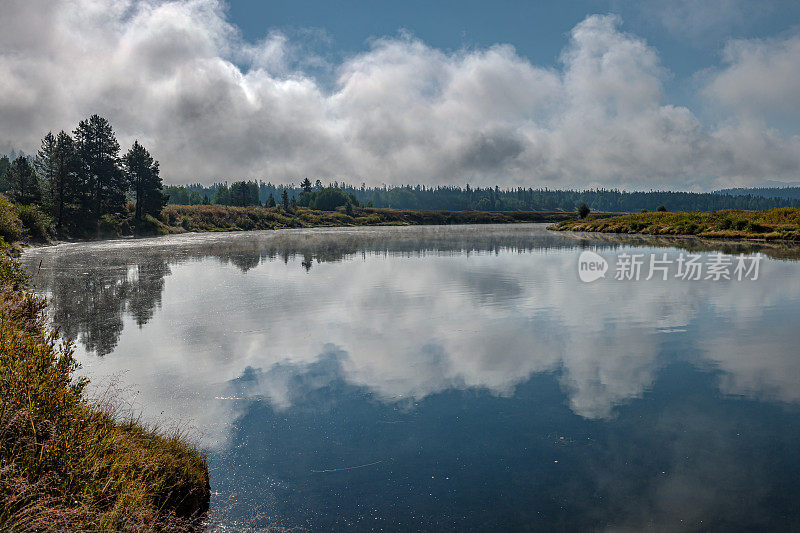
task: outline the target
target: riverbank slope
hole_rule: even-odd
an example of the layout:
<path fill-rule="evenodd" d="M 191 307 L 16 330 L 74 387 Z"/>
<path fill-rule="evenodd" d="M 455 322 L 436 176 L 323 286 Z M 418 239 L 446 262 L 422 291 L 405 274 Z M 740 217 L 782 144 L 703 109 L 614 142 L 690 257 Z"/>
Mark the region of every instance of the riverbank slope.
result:
<path fill-rule="evenodd" d="M 301 207 L 286 209 L 279 207 L 242 207 L 206 205 L 183 206 L 171 205 L 164 208 L 158 221 L 162 226 L 161 231 L 171 232 L 192 231 L 226 231 L 337 226 L 416 225 L 481 224 L 536 222 L 554 222 L 566 220 L 573 216 L 571 213 L 518 211 L 506 212 L 466 211 L 434 211 L 366 208 L 354 207 L 330 211 L 320 211 Z"/>
<path fill-rule="evenodd" d="M 71 344 L 50 331 L 45 314 L 46 301 L 28 290 L 28 278 L 11 254 L 11 247 L 0 237 L 0 531 L 186 531 L 197 527 L 208 509 L 210 495 L 208 467 L 204 456 L 180 434 L 152 429 L 114 410 L 111 402 L 103 404 L 88 399 L 85 393 L 86 380 L 75 377 L 77 367 Z"/>
<path fill-rule="evenodd" d="M 134 204 L 129 203 L 121 213 L 105 216 L 90 230 L 84 227 L 56 231 L 52 220 L 38 207 L 16 205 L 0 194 L 0 236 L 8 242 L 18 241 L 46 243 L 55 239 L 98 239 L 128 236 L 153 236 L 186 232 L 235 231 L 344 226 L 414 225 L 492 224 L 566 221 L 573 217 L 573 213 L 559 212 L 508 211 L 434 211 L 346 206 L 327 211 L 298 207 L 268 207 L 258 206 L 242 207 L 215 205 L 168 205 L 155 217 L 148 215 L 138 222 L 134 218 Z"/>
<path fill-rule="evenodd" d="M 775 208 L 765 211 L 747 211 L 729 210 L 713 212 L 692 212 L 688 213 L 654 212 L 618 215 L 601 218 L 588 217 L 584 219 L 574 219 L 553 224 L 548 229 L 562 231 L 569 231 L 676 236 L 692 235 L 705 238 L 738 240 L 743 239 L 774 241 L 800 241 L 800 208 Z"/>

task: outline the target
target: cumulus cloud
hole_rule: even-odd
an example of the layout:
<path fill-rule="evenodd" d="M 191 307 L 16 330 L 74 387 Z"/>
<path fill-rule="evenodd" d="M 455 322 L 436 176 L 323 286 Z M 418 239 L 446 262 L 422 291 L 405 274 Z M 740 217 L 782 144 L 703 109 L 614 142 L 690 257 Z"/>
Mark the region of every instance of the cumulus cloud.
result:
<path fill-rule="evenodd" d="M 728 42 L 724 52 L 725 67 L 714 74 L 705 90 L 706 95 L 721 104 L 752 120 L 756 120 L 766 115 L 787 114 L 800 119 L 800 35 L 793 35 L 783 39 L 761 40 L 739 40 Z"/>
<path fill-rule="evenodd" d="M 702 123 L 689 109 L 665 104 L 661 83 L 669 74 L 660 63 L 657 52 L 641 39 L 620 31 L 618 17 L 592 15 L 573 28 L 557 69 L 534 66 L 508 45 L 444 53 L 407 34 L 375 40 L 368 50 L 330 66 L 282 33 L 273 32 L 257 43 L 248 43 L 225 17 L 225 6 L 218 0 L 74 0 L 13 0 L 4 7 L 4 18 L 15 21 L 0 36 L 0 140 L 0 145 L 34 151 L 43 133 L 51 129 L 71 129 L 79 119 L 96 112 L 110 119 L 124 145 L 140 138 L 161 162 L 166 181 L 175 183 L 241 177 L 297 182 L 304 175 L 371 183 L 458 183 L 551 186 L 705 187 L 714 184 L 744 184 L 770 178 L 795 179 L 800 172 L 800 140 L 779 135 L 757 119 L 724 122 L 722 127 Z M 778 69 L 791 59 L 789 49 L 783 62 L 745 52 L 740 43 L 729 48 L 729 68 L 712 81 L 709 90 L 724 95 L 733 106 L 739 96 L 723 89 L 726 77 L 738 77 L 733 68 L 761 59 Z M 322 83 L 310 73 L 321 66 L 335 73 L 333 84 Z"/>

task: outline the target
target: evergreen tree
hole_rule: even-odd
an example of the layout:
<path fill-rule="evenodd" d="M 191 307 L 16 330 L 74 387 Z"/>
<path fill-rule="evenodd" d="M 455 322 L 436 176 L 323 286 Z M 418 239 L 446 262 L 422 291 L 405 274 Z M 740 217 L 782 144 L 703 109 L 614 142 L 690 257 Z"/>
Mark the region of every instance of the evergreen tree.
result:
<path fill-rule="evenodd" d="M 301 187 L 304 193 L 310 193 L 312 189 L 312 185 L 311 182 L 308 177 L 305 177 L 301 183 Z"/>
<path fill-rule="evenodd" d="M 272 208 L 276 206 L 275 198 L 274 197 L 272 193 L 270 193 L 268 198 L 267 201 L 266 206 Z"/>
<path fill-rule="evenodd" d="M 58 162 L 57 153 L 57 143 L 56 138 L 51 131 L 47 133 L 41 142 L 41 146 L 37 154 L 34 164 L 40 180 L 40 188 L 43 194 L 43 205 L 51 212 L 53 212 L 53 204 L 55 196 L 56 175 Z"/>
<path fill-rule="evenodd" d="M 40 192 L 38 180 L 35 170 L 26 156 L 19 156 L 12 163 L 7 173 L 7 180 L 10 186 L 10 196 L 16 202 L 22 204 L 30 204 L 36 202 L 40 199 Z"/>
<path fill-rule="evenodd" d="M 248 202 L 249 205 L 261 206 L 259 190 L 259 184 L 255 182 L 248 182 L 249 201 Z"/>
<path fill-rule="evenodd" d="M 229 188 L 226 184 L 223 184 L 218 186 L 214 193 L 212 200 L 212 203 L 216 205 L 230 205 L 230 200 L 231 200 Z"/>
<path fill-rule="evenodd" d="M 162 192 L 162 181 L 159 174 L 159 164 L 139 142 L 135 141 L 133 146 L 124 157 L 125 172 L 130 190 L 133 192 L 136 206 L 135 211 L 135 221 L 141 221 L 145 215 L 158 216 L 166 203 L 166 199 Z"/>
<path fill-rule="evenodd" d="M 10 187 L 7 181 L 7 172 L 11 165 L 11 162 L 8 157 L 4 155 L 5 156 L 0 157 L 0 193 L 6 192 Z"/>
<path fill-rule="evenodd" d="M 73 139 L 66 132 L 62 131 L 57 135 L 54 159 L 54 165 L 55 171 L 52 177 L 53 181 L 47 186 L 50 196 L 50 210 L 56 221 L 56 228 L 60 230 L 63 226 L 68 215 L 67 211 L 72 203 L 75 194 L 76 174 L 79 164 Z"/>
<path fill-rule="evenodd" d="M 246 206 L 248 203 L 248 195 L 247 186 L 244 181 L 238 181 L 232 183 L 230 187 L 230 205 L 235 206 Z"/>
<path fill-rule="evenodd" d="M 283 189 L 282 196 L 282 206 L 284 210 L 288 210 L 289 206 L 289 199 L 287 189 Z"/>
<path fill-rule="evenodd" d="M 190 195 L 189 198 L 189 204 L 192 205 L 199 205 L 203 203 L 203 201 L 204 197 L 201 195 L 199 191 L 195 190 L 193 190 Z"/>
<path fill-rule="evenodd" d="M 120 148 L 111 126 L 107 120 L 97 115 L 93 115 L 87 120 L 81 121 L 74 132 L 76 148 L 80 163 L 78 174 L 78 189 L 84 214 L 96 220 L 104 214 L 121 212 L 124 205 L 127 181 L 120 162 L 119 153 Z"/>

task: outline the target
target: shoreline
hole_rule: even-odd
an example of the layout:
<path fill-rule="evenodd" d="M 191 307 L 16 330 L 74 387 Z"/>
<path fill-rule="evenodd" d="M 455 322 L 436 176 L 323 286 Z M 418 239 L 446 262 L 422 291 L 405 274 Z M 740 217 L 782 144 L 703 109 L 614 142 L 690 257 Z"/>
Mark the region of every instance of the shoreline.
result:
<path fill-rule="evenodd" d="M 352 215 L 342 211 L 321 211 L 299 208 L 294 211 L 285 211 L 279 208 L 219 206 L 182 206 L 172 205 L 166 207 L 159 218 L 151 221 L 150 230 L 133 233 L 103 233 L 93 237 L 52 239 L 47 241 L 20 241 L 16 243 L 25 248 L 33 248 L 72 243 L 101 242 L 110 240 L 150 238 L 164 235 L 194 233 L 219 233 L 326 227 L 436 226 L 444 225 L 546 223 L 564 222 L 574 217 L 574 213 L 529 211 L 436 211 L 381 208 L 354 208 Z"/>
<path fill-rule="evenodd" d="M 764 244 L 781 243 L 796 246 L 800 243 L 800 208 L 776 208 L 765 211 L 743 211 L 729 210 L 713 212 L 694 212 L 686 213 L 658 212 L 622 214 L 601 218 L 591 217 L 557 222 L 547 227 L 553 231 L 570 231 L 597 234 L 635 235 L 665 238 L 693 238 L 725 243 L 748 242 L 754 244 Z"/>
<path fill-rule="evenodd" d="M 96 400 L 86 395 L 87 379 L 76 375 L 79 365 L 73 355 L 73 343 L 52 330 L 45 299 L 33 293 L 29 284 L 30 277 L 12 254 L 12 246 L 0 238 L 0 375 L 0 427 L 4 436 L 0 448 L 0 530 L 51 530 L 54 524 L 65 530 L 137 530 L 192 531 L 202 526 L 210 503 L 209 466 L 205 453 L 181 432 L 143 424 L 136 416 L 117 405 L 113 397 Z"/>

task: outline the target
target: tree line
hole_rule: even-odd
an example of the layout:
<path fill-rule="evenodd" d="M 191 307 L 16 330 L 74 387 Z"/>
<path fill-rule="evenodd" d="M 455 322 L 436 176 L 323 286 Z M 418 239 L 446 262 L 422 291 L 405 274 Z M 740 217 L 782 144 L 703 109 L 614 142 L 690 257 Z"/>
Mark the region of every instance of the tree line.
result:
<path fill-rule="evenodd" d="M 159 165 L 144 146 L 137 141 L 123 155 L 110 122 L 96 114 L 86 119 L 81 121 L 71 134 L 64 131 L 47 133 L 42 140 L 40 148 L 35 156 L 18 155 L 12 160 L 5 156 L 0 159 L 0 191 L 18 204 L 39 208 L 51 217 L 58 233 L 76 236 L 95 233 L 100 225 L 127 216 L 126 202 L 133 202 L 132 219 L 134 226 L 148 225 L 148 217 L 158 217 L 168 198 L 163 194 Z"/>
<path fill-rule="evenodd" d="M 617 189 L 563 190 L 543 188 L 509 188 L 491 187 L 406 185 L 398 187 L 367 187 L 363 184 L 359 186 L 336 181 L 324 185 L 318 178 L 313 184 L 309 178 L 304 178 L 300 184 L 274 184 L 262 181 L 240 181 L 229 184 L 221 182 L 207 186 L 199 184 L 165 187 L 170 196 L 169 203 L 184 205 L 207 203 L 223 205 L 273 205 L 286 193 L 290 199 L 296 199 L 298 205 L 305 205 L 313 208 L 315 204 L 307 193 L 331 189 L 341 190 L 350 201 L 337 200 L 338 205 L 350 204 L 384 208 L 439 210 L 520 211 L 556 211 L 575 212 L 583 203 L 593 211 L 626 212 L 652 211 L 662 206 L 671 211 L 714 211 L 726 209 L 761 210 L 777 207 L 800 207 L 800 198 L 754 194 L 741 191 L 737 194 L 720 193 L 700 193 L 677 191 L 622 191 Z"/>

